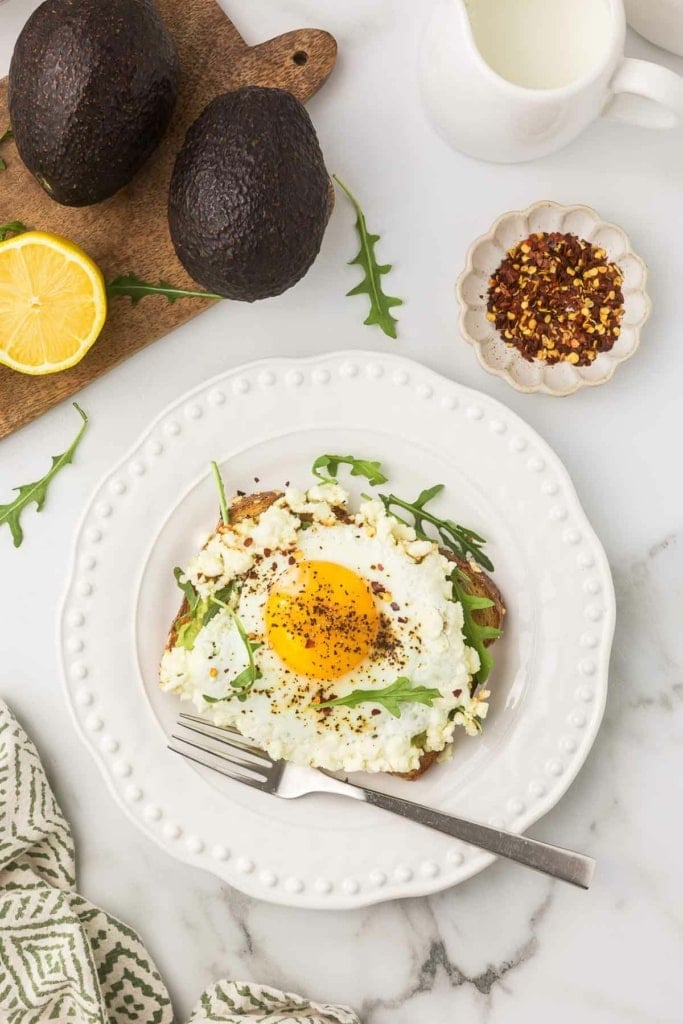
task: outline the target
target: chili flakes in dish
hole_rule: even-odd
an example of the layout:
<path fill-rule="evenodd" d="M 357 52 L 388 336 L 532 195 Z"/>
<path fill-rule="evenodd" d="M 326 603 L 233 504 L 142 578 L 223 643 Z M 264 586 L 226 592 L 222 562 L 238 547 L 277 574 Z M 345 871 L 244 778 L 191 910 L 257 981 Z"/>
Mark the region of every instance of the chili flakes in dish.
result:
<path fill-rule="evenodd" d="M 549 365 L 564 361 L 579 366 L 590 366 L 599 353 L 611 350 L 619 336 L 624 313 L 623 274 L 618 265 L 609 261 L 606 251 L 571 233 L 541 232 L 532 235 L 512 248 L 489 281 L 487 318 L 495 325 L 508 345 L 517 349 L 527 361 L 542 360 Z"/>

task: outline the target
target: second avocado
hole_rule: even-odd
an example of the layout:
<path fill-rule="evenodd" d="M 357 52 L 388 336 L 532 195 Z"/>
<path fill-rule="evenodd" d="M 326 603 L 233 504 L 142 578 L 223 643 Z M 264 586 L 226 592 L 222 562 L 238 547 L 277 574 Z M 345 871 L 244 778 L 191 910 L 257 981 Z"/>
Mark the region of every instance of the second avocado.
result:
<path fill-rule="evenodd" d="M 193 279 L 209 290 L 235 300 L 252 301 L 281 294 L 304 276 L 319 252 L 333 203 L 333 194 L 315 130 L 304 107 L 293 95 L 278 89 L 247 87 L 220 96 L 212 101 L 189 130 L 175 165 L 169 196 L 169 226 L 177 255 Z"/>

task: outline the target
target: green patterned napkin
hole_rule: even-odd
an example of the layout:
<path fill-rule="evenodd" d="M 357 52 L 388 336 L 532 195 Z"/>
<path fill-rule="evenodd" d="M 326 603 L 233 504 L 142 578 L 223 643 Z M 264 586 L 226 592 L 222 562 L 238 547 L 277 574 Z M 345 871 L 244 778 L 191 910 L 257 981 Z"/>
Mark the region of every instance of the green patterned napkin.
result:
<path fill-rule="evenodd" d="M 50 788 L 36 750 L 5 704 L 0 699 L 0 1019 L 8 1024 L 38 1024 L 45 1021 L 79 1024 L 171 1024 L 173 1016 L 168 994 L 155 966 L 135 932 L 75 893 L 74 847 L 70 831 Z M 219 982 L 205 992 L 188 1023 L 247 1024 L 360 1024 L 349 1008 L 311 1003 L 301 997 L 250 983 Z"/>

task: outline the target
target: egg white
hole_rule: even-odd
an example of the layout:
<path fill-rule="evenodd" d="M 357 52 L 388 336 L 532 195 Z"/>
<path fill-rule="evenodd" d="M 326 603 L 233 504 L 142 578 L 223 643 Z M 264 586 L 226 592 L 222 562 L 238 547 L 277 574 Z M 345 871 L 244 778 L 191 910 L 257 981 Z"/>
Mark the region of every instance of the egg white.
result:
<path fill-rule="evenodd" d="M 200 593 L 216 592 L 231 576 L 241 581 L 236 613 L 249 636 L 263 644 L 253 655 L 261 674 L 245 701 L 239 701 L 229 683 L 248 666 L 247 654 L 232 615 L 223 609 L 202 628 L 191 651 L 176 646 L 164 654 L 161 669 L 161 687 L 193 702 L 197 710 L 220 725 L 232 725 L 275 758 L 330 770 L 408 772 L 415 770 L 424 751 L 445 751 L 458 724 L 472 731 L 474 716 L 485 717 L 487 705 L 480 699 L 470 697 L 469 683 L 479 666 L 478 654 L 464 643 L 462 606 L 453 600 L 449 577 L 453 567 L 433 543 L 416 540 L 414 532 L 387 514 L 379 503 L 368 503 L 354 519 L 339 522 L 336 511 L 348 500 L 342 489 L 318 487 L 307 493 L 291 492 L 258 518 L 240 523 L 227 535 L 214 535 L 188 569 L 188 576 Z M 389 648 L 365 659 L 356 669 L 329 683 L 299 675 L 288 669 L 267 643 L 264 614 L 269 588 L 290 566 L 294 550 L 297 558 L 335 562 L 353 571 L 378 591 L 374 598 L 391 641 Z M 383 689 L 400 677 L 441 692 L 431 707 L 415 703 L 402 704 L 399 718 L 373 703 L 317 711 L 316 701 L 342 697 L 357 689 Z M 313 516 L 313 522 L 302 529 L 300 514 Z M 208 704 L 205 696 L 221 702 Z"/>

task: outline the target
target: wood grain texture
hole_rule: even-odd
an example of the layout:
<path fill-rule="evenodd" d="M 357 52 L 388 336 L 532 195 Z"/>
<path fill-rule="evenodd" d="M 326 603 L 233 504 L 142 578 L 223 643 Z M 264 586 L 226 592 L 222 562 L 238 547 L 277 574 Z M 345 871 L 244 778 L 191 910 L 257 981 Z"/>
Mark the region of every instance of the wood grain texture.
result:
<path fill-rule="evenodd" d="M 167 227 L 167 194 L 175 157 L 191 124 L 215 95 L 246 84 L 285 88 L 304 102 L 320 88 L 334 67 L 337 49 L 333 36 L 313 28 L 290 32 L 250 48 L 215 0 L 156 0 L 157 7 L 174 35 L 180 55 L 182 80 L 178 104 L 169 130 L 159 149 L 130 185 L 106 202 L 80 210 L 59 206 L 46 195 L 20 161 L 13 142 L 6 142 L 1 150 L 8 169 L 0 173 L 0 224 L 17 219 L 34 228 L 64 235 L 82 246 L 99 264 L 107 281 L 131 271 L 146 280 L 164 279 L 181 288 L 196 288 L 175 255 Z M 182 299 L 171 306 L 164 297 L 147 297 L 134 308 L 126 297 L 111 300 L 107 323 L 100 337 L 83 361 L 70 370 L 44 377 L 28 377 L 0 366 L 0 438 L 23 426 L 142 348 L 206 309 L 210 303 L 200 299 Z M 0 84 L 0 136 L 9 125 L 6 78 Z"/>

